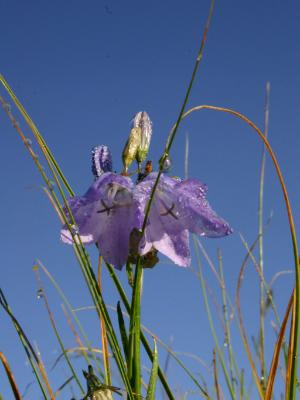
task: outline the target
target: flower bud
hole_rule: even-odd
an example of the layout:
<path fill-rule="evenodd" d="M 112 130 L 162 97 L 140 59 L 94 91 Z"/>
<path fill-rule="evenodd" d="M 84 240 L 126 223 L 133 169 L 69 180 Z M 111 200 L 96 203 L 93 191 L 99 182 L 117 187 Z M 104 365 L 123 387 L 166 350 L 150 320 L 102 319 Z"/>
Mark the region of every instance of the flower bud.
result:
<path fill-rule="evenodd" d="M 104 145 L 99 145 L 101 146 L 97 146 L 92 149 L 92 171 L 96 179 L 100 177 L 103 173 L 112 171 L 112 158 L 111 153 L 108 147 Z"/>
<path fill-rule="evenodd" d="M 133 120 L 133 127 L 138 128 L 136 127 L 140 127 L 141 131 L 141 137 L 140 144 L 137 151 L 136 155 L 136 159 L 138 163 L 142 163 L 145 159 L 147 156 L 149 149 L 152 133 L 152 123 L 147 112 L 143 111 L 141 111 L 136 114 Z"/>
<path fill-rule="evenodd" d="M 141 128 L 139 127 L 133 127 L 130 132 L 130 134 L 123 151 L 122 156 L 123 163 L 126 173 L 128 169 L 128 168 L 134 159 L 136 158 L 138 149 L 140 147 L 141 141 Z"/>

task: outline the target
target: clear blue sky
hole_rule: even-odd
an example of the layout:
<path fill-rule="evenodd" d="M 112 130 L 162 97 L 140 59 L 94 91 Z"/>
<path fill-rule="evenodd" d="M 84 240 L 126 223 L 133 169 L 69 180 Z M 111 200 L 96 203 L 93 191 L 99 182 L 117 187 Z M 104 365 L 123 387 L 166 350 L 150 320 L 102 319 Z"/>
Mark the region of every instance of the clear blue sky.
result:
<path fill-rule="evenodd" d="M 1 0 L 0 5 L 0 69 L 41 131 L 77 194 L 83 194 L 92 181 L 90 166 L 90 149 L 97 144 L 108 144 L 113 154 L 115 170 L 121 169 L 121 152 L 127 137 L 132 116 L 138 111 L 146 110 L 154 123 L 150 157 L 155 162 L 159 159 L 168 133 L 178 114 L 191 73 L 208 11 L 210 1 L 117 1 L 103 0 L 52 2 Z M 300 6 L 298 1 L 229 1 L 217 3 L 203 58 L 189 105 L 208 104 L 234 108 L 252 119 L 259 127 L 263 127 L 264 93 L 267 80 L 271 82 L 270 139 L 283 171 L 294 212 L 296 228 L 300 228 L 299 150 L 300 146 L 299 62 Z M 42 303 L 36 300 L 37 285 L 32 270 L 34 259 L 41 259 L 64 288 L 74 306 L 91 305 L 90 300 L 70 248 L 59 241 L 60 224 L 40 188 L 41 180 L 32 162 L 4 113 L 0 111 L 1 145 L 0 149 L 1 209 L 1 286 L 6 293 L 13 309 L 32 341 L 37 342 L 49 370 L 59 351 Z M 262 147 L 254 132 L 243 123 L 230 116 L 203 110 L 182 123 L 171 154 L 174 174 L 183 177 L 185 134 L 190 134 L 189 176 L 209 184 L 208 198 L 214 209 L 233 226 L 235 234 L 222 240 L 202 240 L 215 262 L 217 247 L 223 250 L 225 275 L 230 293 L 234 298 L 237 276 L 245 251 L 239 237 L 239 231 L 252 243 L 257 233 L 258 175 Z M 210 364 L 212 357 L 212 340 L 204 310 L 199 283 L 190 271 L 175 266 L 162 258 L 161 265 L 145 273 L 142 322 L 168 343 L 173 336 L 173 349 L 195 354 Z M 292 269 L 292 252 L 286 215 L 278 182 L 268 157 L 266 174 L 265 219 L 273 212 L 273 218 L 265 237 L 265 267 L 268 280 L 279 270 Z M 26 357 L 8 318 L 0 311 L 0 350 L 6 354 L 22 390 L 32 379 L 30 368 L 25 366 Z M 258 281 L 255 273 L 249 272 L 245 278 L 242 301 L 250 336 L 256 332 L 258 301 Z M 276 301 L 282 311 L 288 299 L 292 283 L 292 274 L 280 278 L 274 288 Z M 65 331 L 66 345 L 75 346 L 60 309 L 60 301 L 47 281 L 48 291 L 61 331 Z M 180 390 L 195 389 L 172 361 L 170 368 L 171 383 Z M 98 339 L 98 329 L 91 311 L 81 314 L 95 343 Z M 62 363 L 51 376 L 57 387 L 69 374 Z M 108 303 L 116 306 L 117 296 L 108 279 L 104 289 Z M 5 399 L 11 396 L 3 370 L 0 370 L 0 392 Z M 205 369 L 193 361 L 187 360 L 193 371 L 206 373 Z M 205 264 L 206 277 L 213 288 L 217 288 L 213 276 Z M 30 387 L 27 398 L 36 398 L 36 388 Z M 237 351 L 244 362 L 242 348 L 238 340 Z M 96 261 L 96 248 L 90 248 L 91 257 Z M 268 323 L 270 343 L 274 335 Z M 125 281 L 125 272 L 120 272 L 119 276 Z M 161 363 L 166 355 L 161 350 Z M 79 371 L 85 364 L 78 362 Z M 63 399 L 71 397 L 66 392 Z"/>

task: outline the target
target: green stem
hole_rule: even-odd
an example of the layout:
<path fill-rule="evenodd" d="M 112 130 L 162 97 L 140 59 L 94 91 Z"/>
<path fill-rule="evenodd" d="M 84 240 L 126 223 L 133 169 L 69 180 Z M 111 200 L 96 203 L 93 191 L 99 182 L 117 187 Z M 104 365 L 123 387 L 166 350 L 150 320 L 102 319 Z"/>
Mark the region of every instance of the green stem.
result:
<path fill-rule="evenodd" d="M 261 162 L 260 174 L 259 197 L 258 219 L 259 225 L 259 263 L 261 274 L 264 277 L 263 252 L 263 209 L 264 187 L 265 168 L 266 158 L 266 148 L 267 147 L 263 146 L 263 150 Z M 263 378 L 263 382 L 266 382 L 265 352 L 265 333 L 264 335 L 265 328 L 264 324 L 265 320 L 265 294 L 264 285 L 261 279 L 260 281 L 260 318 L 259 341 L 259 352 L 261 367 L 261 377 Z M 270 86 L 269 81 L 266 86 L 265 112 L 264 129 L 264 134 L 267 139 L 268 136 L 269 114 L 269 102 Z M 264 389 L 266 384 L 263 384 Z"/>
<path fill-rule="evenodd" d="M 130 311 L 129 343 L 129 374 L 134 392 L 138 395 L 141 395 L 141 380 L 140 357 L 140 325 L 141 297 L 142 275 L 143 270 L 142 269 L 141 258 L 139 257 L 136 265 L 134 283 L 133 288 L 132 301 Z"/>
<path fill-rule="evenodd" d="M 225 281 L 223 271 L 223 267 L 222 256 L 220 251 L 218 251 L 219 266 L 219 270 L 221 283 L 221 289 L 223 308 L 224 319 L 225 329 L 225 338 L 227 345 L 229 361 L 230 373 L 232 386 L 233 390 L 236 383 L 236 379 L 234 376 L 234 358 L 231 340 L 230 324 L 229 322 L 228 309 L 226 292 Z"/>
<path fill-rule="evenodd" d="M 203 296 L 206 310 L 212 335 L 215 343 L 216 349 L 222 368 L 226 383 L 232 400 L 236 399 L 235 393 L 229 376 L 224 359 L 219 343 L 216 333 L 211 313 L 207 296 L 206 286 L 203 275 L 202 270 L 200 259 L 198 245 L 193 235 L 194 240 L 196 255 L 198 266 L 199 271 L 199 275 Z"/>

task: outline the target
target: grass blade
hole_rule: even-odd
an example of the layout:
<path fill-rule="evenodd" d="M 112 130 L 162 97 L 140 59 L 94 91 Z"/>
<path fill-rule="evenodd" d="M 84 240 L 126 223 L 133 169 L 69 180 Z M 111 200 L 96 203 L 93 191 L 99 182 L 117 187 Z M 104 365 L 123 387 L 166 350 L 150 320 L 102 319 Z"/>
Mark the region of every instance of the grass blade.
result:
<path fill-rule="evenodd" d="M 23 400 L 19 391 L 16 383 L 12 372 L 10 368 L 9 364 L 6 358 L 2 352 L 0 352 L 0 358 L 6 373 L 16 400 Z"/>
<path fill-rule="evenodd" d="M 158 355 L 157 346 L 155 338 L 154 339 L 154 343 L 153 358 L 151 374 L 149 383 L 147 391 L 146 400 L 155 400 L 155 393 L 156 385 L 158 374 Z"/>

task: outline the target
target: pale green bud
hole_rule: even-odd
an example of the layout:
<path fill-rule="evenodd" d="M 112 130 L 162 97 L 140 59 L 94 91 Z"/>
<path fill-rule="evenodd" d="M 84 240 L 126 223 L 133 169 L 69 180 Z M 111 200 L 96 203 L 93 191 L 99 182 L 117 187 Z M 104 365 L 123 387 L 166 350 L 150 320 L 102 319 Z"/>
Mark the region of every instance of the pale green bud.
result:
<path fill-rule="evenodd" d="M 122 156 L 123 164 L 126 172 L 128 168 L 136 157 L 137 156 L 137 152 L 141 144 L 141 128 L 139 127 L 133 127 L 130 132 L 130 134 L 123 151 Z"/>
<path fill-rule="evenodd" d="M 147 112 L 143 111 L 141 111 L 136 114 L 133 121 L 133 127 L 137 128 L 138 126 L 141 130 L 141 137 L 140 144 L 137 151 L 136 155 L 136 159 L 138 163 L 142 163 L 145 159 L 147 156 L 149 149 L 152 133 L 152 123 Z"/>

